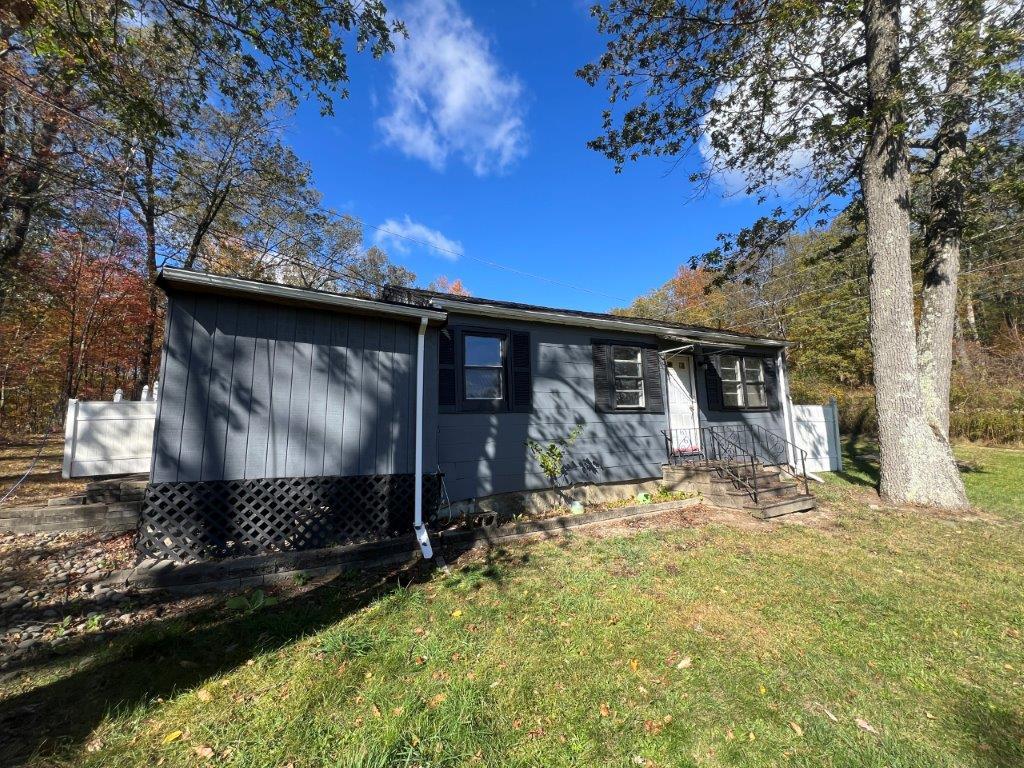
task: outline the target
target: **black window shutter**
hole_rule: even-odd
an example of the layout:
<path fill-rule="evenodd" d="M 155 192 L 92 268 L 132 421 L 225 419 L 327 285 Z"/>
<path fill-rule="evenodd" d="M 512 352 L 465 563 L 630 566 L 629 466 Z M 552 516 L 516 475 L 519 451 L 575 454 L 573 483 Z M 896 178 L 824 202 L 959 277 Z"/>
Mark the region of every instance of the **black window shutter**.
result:
<path fill-rule="evenodd" d="M 610 346 L 606 344 L 594 341 L 592 345 L 593 355 L 593 368 L 595 392 L 595 411 L 600 412 L 614 412 L 614 386 L 612 378 Z"/>
<path fill-rule="evenodd" d="M 526 332 L 510 332 L 510 338 L 511 381 L 509 407 L 511 412 L 530 413 L 532 405 L 532 381 L 530 335 Z"/>
<path fill-rule="evenodd" d="M 719 411 L 723 410 L 723 400 L 722 383 L 719 371 L 719 361 L 717 356 L 705 356 L 705 371 L 706 391 L 709 410 L 715 411 Z"/>
<path fill-rule="evenodd" d="M 770 358 L 764 358 L 763 361 L 767 405 L 770 410 L 778 410 L 780 406 L 780 397 L 778 375 L 776 365 L 776 361 Z"/>
<path fill-rule="evenodd" d="M 450 328 L 443 328 L 439 334 L 438 360 L 439 380 L 439 411 L 445 413 L 456 412 L 458 403 L 455 334 L 454 330 Z"/>
<path fill-rule="evenodd" d="M 664 413 L 664 405 L 662 381 L 661 360 L 656 349 L 652 348 L 644 348 L 642 352 L 644 384 L 645 411 L 649 413 Z"/>

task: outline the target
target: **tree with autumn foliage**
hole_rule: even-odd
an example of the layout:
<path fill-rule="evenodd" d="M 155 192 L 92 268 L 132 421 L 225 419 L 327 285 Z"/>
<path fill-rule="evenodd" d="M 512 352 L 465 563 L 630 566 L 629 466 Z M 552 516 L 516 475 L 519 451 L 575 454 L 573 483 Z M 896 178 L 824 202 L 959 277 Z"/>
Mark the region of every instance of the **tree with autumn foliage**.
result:
<path fill-rule="evenodd" d="M 471 294 L 465 287 L 460 277 L 450 281 L 446 275 L 440 275 L 428 285 L 428 290 L 460 296 L 470 296 Z"/>

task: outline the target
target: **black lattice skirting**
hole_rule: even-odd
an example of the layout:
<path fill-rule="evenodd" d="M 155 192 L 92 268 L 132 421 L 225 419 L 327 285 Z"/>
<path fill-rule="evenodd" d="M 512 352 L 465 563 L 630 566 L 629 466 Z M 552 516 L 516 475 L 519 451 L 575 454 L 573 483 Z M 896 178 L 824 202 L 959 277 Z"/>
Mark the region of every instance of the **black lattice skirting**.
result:
<path fill-rule="evenodd" d="M 141 511 L 137 547 L 142 557 L 192 562 L 267 553 L 316 549 L 381 540 L 412 532 L 414 509 L 414 476 L 407 474 L 160 483 L 149 484 Z M 424 476 L 424 518 L 428 518 L 438 507 L 440 498 L 440 475 Z"/>

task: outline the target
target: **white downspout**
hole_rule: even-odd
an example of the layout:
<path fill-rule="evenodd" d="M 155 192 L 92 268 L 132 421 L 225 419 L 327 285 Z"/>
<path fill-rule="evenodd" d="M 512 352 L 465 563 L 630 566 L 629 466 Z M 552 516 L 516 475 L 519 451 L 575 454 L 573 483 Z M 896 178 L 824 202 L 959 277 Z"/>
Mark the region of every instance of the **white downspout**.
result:
<path fill-rule="evenodd" d="M 416 411 L 414 501 L 414 529 L 418 543 L 424 558 L 430 560 L 433 556 L 432 546 L 423 519 L 423 429 L 424 361 L 425 334 L 427 326 L 427 318 L 421 316 L 417 342 L 416 375 Z"/>
<path fill-rule="evenodd" d="M 787 458 L 792 469 L 796 470 L 795 461 L 796 457 L 794 449 L 795 441 L 795 435 L 793 425 L 791 404 L 788 383 L 788 378 L 785 365 L 784 351 L 781 347 L 777 352 L 776 363 L 780 389 L 780 399 L 782 403 L 787 445 Z"/>

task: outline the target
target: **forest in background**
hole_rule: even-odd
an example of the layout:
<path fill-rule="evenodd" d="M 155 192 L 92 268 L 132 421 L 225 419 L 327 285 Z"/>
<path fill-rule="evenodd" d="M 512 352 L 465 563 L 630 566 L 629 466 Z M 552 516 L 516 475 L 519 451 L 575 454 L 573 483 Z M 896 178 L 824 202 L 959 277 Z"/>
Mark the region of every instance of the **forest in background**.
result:
<path fill-rule="evenodd" d="M 161 295 L 153 282 L 160 267 L 169 265 L 373 296 L 386 284 L 412 284 L 416 277 L 376 248 L 365 249 L 361 222 L 326 208 L 305 164 L 282 141 L 282 131 L 301 97 L 314 97 L 328 113 L 347 88 L 346 54 L 350 49 L 385 56 L 401 28 L 379 3 L 335 2 L 311 15 L 301 0 L 254 0 L 231 16 L 204 14 L 191 5 L 161 0 L 95 1 L 72 8 L 27 0 L 0 8 L 0 432 L 41 431 L 60 427 L 68 397 L 109 399 L 118 387 L 133 398 L 156 379 L 162 323 Z M 713 253 L 697 256 L 667 283 L 621 311 L 637 315 L 783 335 L 793 341 L 793 396 L 806 402 L 839 396 L 848 429 L 871 431 L 871 378 L 864 215 L 855 199 L 842 214 L 801 234 L 788 234 L 748 264 Z M 1022 248 L 1024 189 L 1018 128 L 967 152 L 971 170 L 955 348 L 952 434 L 975 439 L 1024 442 L 1024 344 L 1021 339 L 1024 263 Z M 915 174 L 915 259 L 920 282 L 932 179 L 925 166 Z M 461 283 L 439 280 L 431 287 L 462 291 Z M 339 33 L 318 43 L 324 25 Z"/>
<path fill-rule="evenodd" d="M 864 241 L 863 220 L 856 204 L 825 226 L 784 238 L 769 256 L 747 270 L 742 265 L 727 272 L 702 266 L 703 257 L 681 266 L 670 281 L 615 312 L 784 337 L 794 342 L 790 352 L 791 392 L 795 402 L 822 403 L 834 396 L 839 402 L 842 432 L 853 435 L 875 433 L 867 275 L 868 261 Z M 951 396 L 951 436 L 963 439 L 1014 444 L 1024 443 L 1024 188 L 1016 163 L 1000 166 L 999 196 L 972 200 L 971 222 L 959 287 Z M 918 221 L 915 243 L 916 280 L 920 281 L 924 257 L 923 220 Z"/>
<path fill-rule="evenodd" d="M 252 2 L 211 12 L 178 2 L 101 0 L 68 7 L 42 2 L 22 2 L 0 8 L 0 434 L 49 431 L 61 428 L 68 398 L 111 399 L 117 389 L 134 399 L 158 377 L 164 300 L 154 281 L 161 267 L 171 266 L 376 297 L 385 284 L 412 285 L 417 277 L 377 247 L 365 247 L 362 222 L 325 206 L 307 165 L 284 143 L 283 134 L 301 98 L 316 98 L 327 113 L 347 94 L 346 57 L 351 50 L 385 56 L 402 28 L 380 3 L 333 2 L 314 13 L 303 2 Z M 441 290 L 464 291 L 460 282 L 440 278 L 430 285 Z"/>

